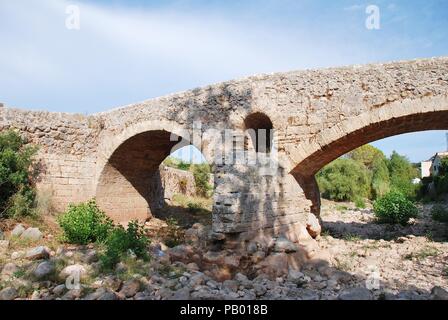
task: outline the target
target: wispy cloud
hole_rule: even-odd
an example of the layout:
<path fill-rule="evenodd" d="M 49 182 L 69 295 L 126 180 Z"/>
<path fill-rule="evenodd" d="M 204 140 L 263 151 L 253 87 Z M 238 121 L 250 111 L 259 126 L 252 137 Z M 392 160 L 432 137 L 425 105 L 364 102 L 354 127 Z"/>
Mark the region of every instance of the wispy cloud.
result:
<path fill-rule="evenodd" d="M 344 7 L 344 11 L 356 11 L 363 10 L 367 7 L 365 5 L 355 4 L 350 6 Z"/>

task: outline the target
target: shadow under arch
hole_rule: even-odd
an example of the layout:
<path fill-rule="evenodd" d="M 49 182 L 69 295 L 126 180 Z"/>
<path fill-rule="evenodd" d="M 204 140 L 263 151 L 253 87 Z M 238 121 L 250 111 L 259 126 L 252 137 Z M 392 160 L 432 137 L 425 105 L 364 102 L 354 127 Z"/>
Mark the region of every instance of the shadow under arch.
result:
<path fill-rule="evenodd" d="M 129 127 L 118 135 L 104 139 L 105 143 L 99 147 L 100 158 L 97 165 L 96 191 L 95 196 L 99 206 L 116 222 L 126 222 L 132 220 L 144 221 L 151 217 L 153 212 L 163 205 L 163 196 L 164 192 L 159 171 L 159 166 L 166 157 L 180 148 L 191 145 L 191 130 L 174 123 L 163 121 L 152 121 L 137 124 Z"/>
<path fill-rule="evenodd" d="M 433 130 L 448 130 L 448 110 L 436 110 L 438 111 L 422 112 L 393 117 L 361 126 L 363 122 L 359 122 L 356 118 L 348 120 L 355 123 L 359 128 L 347 133 L 343 131 L 332 140 L 330 136 L 335 136 L 332 132 L 333 128 L 324 131 L 318 136 L 308 149 L 309 153 L 290 171 L 302 188 L 306 196 L 312 203 L 312 212 L 319 216 L 320 210 L 320 192 L 314 175 L 327 164 L 347 153 L 363 145 L 385 138 L 401 134 L 413 132 Z M 342 123 L 339 128 L 345 126 L 350 127 L 349 123 Z"/>

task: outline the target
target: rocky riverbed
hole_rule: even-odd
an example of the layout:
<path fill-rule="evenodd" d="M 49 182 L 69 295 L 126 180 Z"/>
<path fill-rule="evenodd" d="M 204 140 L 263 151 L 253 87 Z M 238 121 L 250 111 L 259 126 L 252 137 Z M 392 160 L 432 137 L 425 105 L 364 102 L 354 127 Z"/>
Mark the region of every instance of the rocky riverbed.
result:
<path fill-rule="evenodd" d="M 185 299 L 282 299 L 305 300 L 332 299 L 348 300 L 355 299 L 448 299 L 448 283 L 446 226 L 432 221 L 429 214 L 430 205 L 422 206 L 420 217 L 407 227 L 376 224 L 371 209 L 357 209 L 325 201 L 322 212 L 323 234 L 315 240 L 303 243 L 295 244 L 284 238 L 277 238 L 269 244 L 249 243 L 245 251 L 220 250 L 216 247 L 205 245 L 213 236 L 208 227 L 198 224 L 185 232 L 185 243 L 172 248 L 167 247 L 155 237 L 149 249 L 152 259 L 146 262 L 137 259 L 130 253 L 128 258 L 118 264 L 113 272 L 101 273 L 99 257 L 102 248 L 96 245 L 82 246 L 63 245 L 54 240 L 54 236 L 27 225 L 12 225 L 0 235 L 0 300 L 24 299 L 101 300 L 132 299 L 138 300 Z M 147 226 L 154 233 L 155 226 L 163 224 L 159 221 L 154 221 Z"/>

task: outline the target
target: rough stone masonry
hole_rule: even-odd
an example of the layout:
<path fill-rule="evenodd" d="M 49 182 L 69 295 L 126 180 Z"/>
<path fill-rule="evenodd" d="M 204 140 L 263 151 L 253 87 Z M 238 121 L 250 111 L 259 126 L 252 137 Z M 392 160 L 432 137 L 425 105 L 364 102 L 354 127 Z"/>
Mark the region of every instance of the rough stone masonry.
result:
<path fill-rule="evenodd" d="M 210 86 L 146 101 L 90 116 L 4 108 L 0 108 L 0 130 L 11 128 L 18 130 L 32 143 L 40 146 L 39 157 L 41 174 L 37 183 L 39 192 L 49 192 L 57 209 L 64 210 L 67 205 L 95 197 L 102 208 L 115 220 L 147 219 L 160 202 L 157 186 L 160 182 L 157 174 L 159 165 L 177 145 L 176 137 L 190 137 L 195 123 L 201 122 L 200 140 L 193 141 L 213 168 L 214 182 L 213 231 L 230 243 L 241 243 L 249 239 L 268 240 L 273 236 L 285 236 L 296 242 L 319 234 L 320 197 L 314 174 L 326 164 L 347 152 L 366 143 L 389 136 L 414 131 L 434 129 L 448 129 L 448 57 L 437 58 L 393 63 L 260 75 Z M 209 134 L 210 129 L 220 130 L 233 128 L 234 142 L 244 140 L 241 151 L 253 154 L 257 149 L 245 130 L 274 129 L 275 133 L 271 142 L 277 156 L 275 169 L 264 170 L 261 164 L 237 164 L 216 162 L 216 134 Z"/>

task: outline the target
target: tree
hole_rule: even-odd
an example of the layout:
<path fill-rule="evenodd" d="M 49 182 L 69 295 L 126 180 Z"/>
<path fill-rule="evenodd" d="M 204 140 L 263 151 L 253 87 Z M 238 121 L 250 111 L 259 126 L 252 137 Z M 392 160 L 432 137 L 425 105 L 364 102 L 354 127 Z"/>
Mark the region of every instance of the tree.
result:
<path fill-rule="evenodd" d="M 372 195 L 373 199 L 376 199 L 382 197 L 390 191 L 390 183 L 389 170 L 387 164 L 387 159 L 377 158 L 372 162 L 372 181 L 371 185 L 372 191 Z"/>
<path fill-rule="evenodd" d="M 353 201 L 359 197 L 368 197 L 370 193 L 370 180 L 371 180 L 369 172 L 363 164 L 348 158 L 340 158 L 325 166 L 317 175 L 317 180 L 324 197 L 330 199 L 340 201 Z"/>
<path fill-rule="evenodd" d="M 391 189 L 398 191 L 402 193 L 408 197 L 414 197 L 416 193 L 416 186 L 411 181 L 418 176 L 418 172 L 412 165 L 410 161 L 404 156 L 398 154 L 394 150 L 388 162 L 388 165 L 390 176 Z"/>
<path fill-rule="evenodd" d="M 0 217 L 7 216 L 11 216 L 30 215 L 34 204 L 35 194 L 31 181 L 33 172 L 31 166 L 33 162 L 33 157 L 36 151 L 35 147 L 25 144 L 25 140 L 15 131 L 7 131 L 0 134 Z"/>
<path fill-rule="evenodd" d="M 195 182 L 196 190 L 197 195 L 199 196 L 206 197 L 210 197 L 209 193 L 212 189 L 212 188 L 209 183 L 210 177 L 210 166 L 206 163 L 202 163 L 204 164 L 197 164 L 193 165 L 193 173 Z"/>
<path fill-rule="evenodd" d="M 379 160 L 385 160 L 386 158 L 383 152 L 380 150 L 372 146 L 373 145 L 366 144 L 352 151 L 347 154 L 347 157 L 352 159 L 365 165 L 368 169 L 372 169 L 375 162 Z"/>

